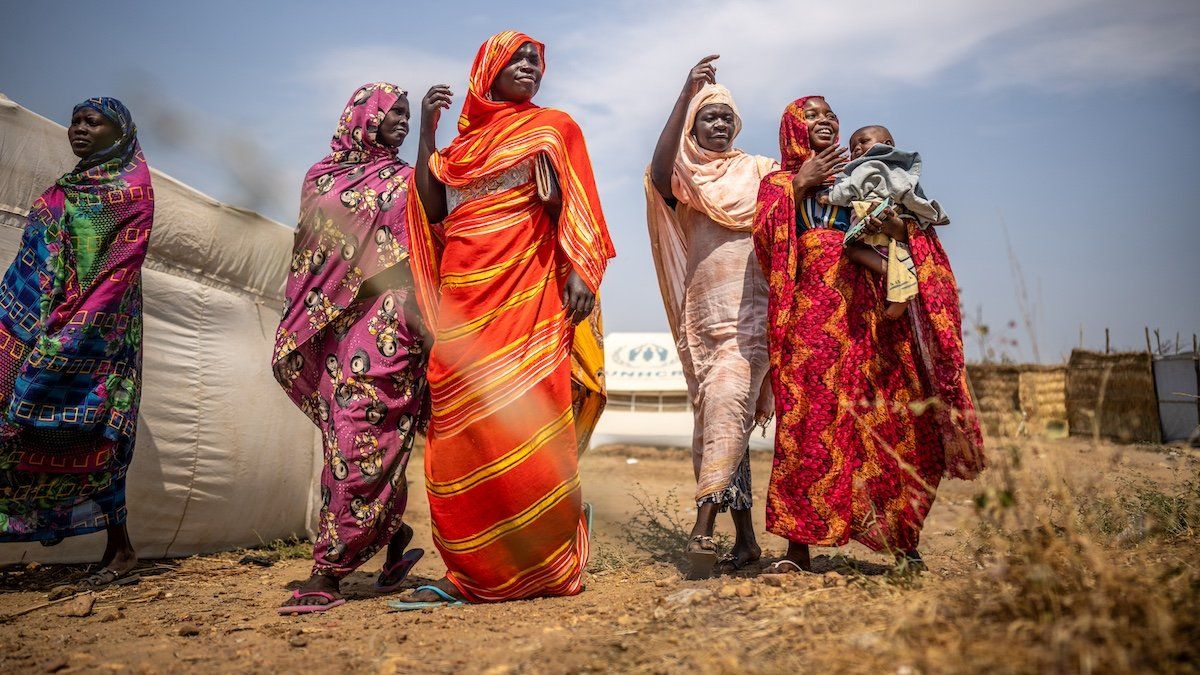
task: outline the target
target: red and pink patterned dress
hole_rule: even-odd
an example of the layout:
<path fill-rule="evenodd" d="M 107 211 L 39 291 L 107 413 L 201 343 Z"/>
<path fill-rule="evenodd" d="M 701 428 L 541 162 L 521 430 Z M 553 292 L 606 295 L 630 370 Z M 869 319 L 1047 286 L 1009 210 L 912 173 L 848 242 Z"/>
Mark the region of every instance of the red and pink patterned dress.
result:
<path fill-rule="evenodd" d="M 405 472 L 417 433 L 425 426 L 428 394 L 425 379 L 426 353 L 411 285 L 360 298 L 361 284 L 391 267 L 408 265 L 408 238 L 404 220 L 412 168 L 396 157 L 396 150 L 375 141 L 379 124 L 404 91 L 389 82 L 360 86 L 347 104 L 331 143 L 332 153 L 312 167 L 304 179 L 300 215 L 284 309 L 273 357 L 274 374 L 294 402 L 317 424 L 323 434 L 325 466 L 321 478 L 322 507 L 314 550 L 314 573 L 343 578 L 385 546 L 402 525 L 407 496 Z"/>

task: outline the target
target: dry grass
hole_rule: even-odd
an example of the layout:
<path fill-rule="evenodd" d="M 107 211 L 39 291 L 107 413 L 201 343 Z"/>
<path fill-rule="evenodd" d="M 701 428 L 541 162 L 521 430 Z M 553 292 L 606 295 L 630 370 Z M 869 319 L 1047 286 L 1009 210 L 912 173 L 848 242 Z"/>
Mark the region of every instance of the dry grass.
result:
<path fill-rule="evenodd" d="M 691 527 L 681 516 L 674 505 L 678 503 L 676 489 L 669 490 L 665 496 L 655 496 L 642 488 L 640 493 L 630 493 L 630 497 L 638 504 L 638 510 L 626 523 L 624 535 L 627 541 L 643 554 L 654 561 L 680 566 L 686 563 L 685 550 L 689 542 Z M 733 538 L 724 533 L 716 532 L 713 536 L 719 551 L 727 551 L 733 546 Z"/>
<path fill-rule="evenodd" d="M 1191 478 L 1166 492 L 1151 482 L 1099 480 L 1074 485 L 1057 472 L 1045 472 L 1045 463 L 1027 467 L 1018 448 L 1011 448 L 989 469 L 976 502 L 980 525 L 974 540 L 976 572 L 948 581 L 904 618 L 895 629 L 906 658 L 924 672 L 1177 672 L 1194 670 L 1200 651 L 1200 571 L 1195 562 L 1200 511 L 1200 469 L 1192 459 Z"/>

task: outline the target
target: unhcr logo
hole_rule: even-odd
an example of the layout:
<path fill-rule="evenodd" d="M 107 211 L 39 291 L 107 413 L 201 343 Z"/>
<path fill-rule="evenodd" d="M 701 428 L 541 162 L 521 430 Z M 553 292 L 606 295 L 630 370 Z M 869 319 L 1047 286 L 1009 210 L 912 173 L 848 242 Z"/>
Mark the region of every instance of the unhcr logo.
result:
<path fill-rule="evenodd" d="M 643 343 L 613 350 L 612 356 L 614 361 L 619 365 L 635 369 L 665 368 L 679 363 L 675 350 L 661 344 L 649 343 Z"/>

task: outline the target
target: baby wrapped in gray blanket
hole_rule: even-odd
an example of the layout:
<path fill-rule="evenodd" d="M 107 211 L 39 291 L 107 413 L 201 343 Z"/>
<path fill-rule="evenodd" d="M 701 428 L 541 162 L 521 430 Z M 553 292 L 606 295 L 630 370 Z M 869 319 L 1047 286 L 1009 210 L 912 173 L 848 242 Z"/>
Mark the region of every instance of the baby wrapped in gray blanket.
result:
<path fill-rule="evenodd" d="M 895 318 L 903 314 L 909 301 L 919 292 L 916 271 L 907 246 L 906 228 L 879 227 L 887 222 L 895 223 L 893 214 L 903 219 L 914 220 L 921 227 L 949 224 L 949 218 L 936 201 L 927 199 L 920 184 L 921 159 L 919 153 L 898 150 L 890 133 L 885 127 L 874 125 L 857 130 L 850 138 L 851 160 L 846 166 L 827 195 L 829 203 L 853 208 L 853 216 L 845 240 L 849 258 L 887 277 L 887 314 Z"/>

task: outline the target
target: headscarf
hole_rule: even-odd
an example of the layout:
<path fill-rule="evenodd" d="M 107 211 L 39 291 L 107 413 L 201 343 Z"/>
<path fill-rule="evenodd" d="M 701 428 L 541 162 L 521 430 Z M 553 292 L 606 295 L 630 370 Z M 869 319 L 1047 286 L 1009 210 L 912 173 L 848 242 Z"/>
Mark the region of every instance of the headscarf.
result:
<path fill-rule="evenodd" d="M 72 171 L 63 175 L 32 204 L 18 256 L 6 272 L 0 292 L 6 299 L 6 311 L 0 313 L 5 329 L 32 349 L 19 369 L 4 425 L 10 433 L 14 424 L 87 431 L 102 426 L 107 439 L 134 436 L 140 393 L 140 360 L 142 340 L 141 268 L 147 251 L 154 210 L 150 171 L 136 137 L 137 129 L 127 108 L 117 98 L 94 97 L 77 104 L 72 113 L 86 107 L 98 111 L 117 126 L 121 136 L 110 146 L 81 160 Z M 92 330 L 102 325 L 89 317 L 105 317 L 102 330 Z M 75 242 L 87 242 L 76 252 Z"/>
<path fill-rule="evenodd" d="M 339 120 L 330 144 L 330 154 L 312 166 L 302 183 L 300 216 L 294 243 L 292 266 L 287 287 L 285 312 L 278 330 L 273 362 L 277 365 L 331 323 L 339 319 L 357 296 L 364 281 L 408 258 L 408 238 L 405 224 L 408 189 L 413 169 L 397 157 L 397 149 L 378 143 L 377 130 L 387 112 L 407 92 L 394 84 L 376 81 L 359 87 L 350 98 Z M 295 384 L 290 380 L 284 385 L 292 396 L 315 392 L 316 382 Z M 285 374 L 277 367 L 277 377 Z M 299 368 L 288 368 L 293 375 Z"/>
<path fill-rule="evenodd" d="M 701 109 L 712 104 L 727 104 L 735 114 L 734 139 L 742 128 L 741 115 L 728 89 L 718 84 L 706 84 L 689 102 L 672 176 L 672 192 L 679 203 L 697 211 L 727 229 L 743 232 L 751 231 L 756 207 L 757 188 L 763 176 L 778 168 L 778 163 L 767 157 L 750 155 L 735 147 L 721 153 L 700 147 L 694 135 L 695 119 Z M 682 309 L 687 257 L 687 239 L 675 211 L 669 207 L 652 184 L 647 171 L 644 183 L 647 197 L 647 219 L 653 255 L 669 323 L 673 332 L 677 333 Z"/>
<path fill-rule="evenodd" d="M 73 108 L 72 115 L 82 109 L 91 109 L 97 111 L 118 126 L 121 136 L 108 147 L 81 160 L 75 170 L 75 172 L 113 160 L 120 160 L 122 165 L 129 163 L 140 149 L 137 139 L 137 129 L 130 112 L 122 102 L 117 99 L 109 97 L 92 97 L 78 104 Z"/>
<path fill-rule="evenodd" d="M 479 49 L 472 64 L 466 99 L 458 120 L 459 134 L 465 134 L 514 114 L 537 108 L 531 101 L 520 103 L 492 100 L 490 95 L 491 87 L 499 73 L 508 65 L 516 51 L 526 44 L 532 44 L 537 50 L 545 72 L 544 44 L 520 32 L 507 30 L 490 37 Z"/>
<path fill-rule="evenodd" d="M 798 171 L 801 165 L 814 154 L 810 144 L 809 132 L 803 109 L 809 99 L 824 99 L 822 95 L 809 95 L 797 99 L 786 107 L 782 116 L 780 127 L 779 138 L 783 170 L 792 173 Z M 837 145 L 841 140 L 835 137 L 833 144 Z"/>

